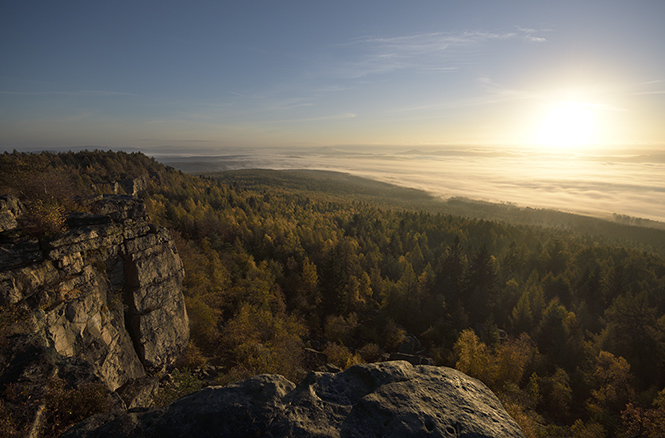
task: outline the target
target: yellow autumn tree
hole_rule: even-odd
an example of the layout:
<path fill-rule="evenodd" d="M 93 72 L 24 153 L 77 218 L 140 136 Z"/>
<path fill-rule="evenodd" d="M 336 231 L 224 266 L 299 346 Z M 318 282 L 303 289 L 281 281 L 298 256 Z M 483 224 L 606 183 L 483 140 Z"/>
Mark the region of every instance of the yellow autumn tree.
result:
<path fill-rule="evenodd" d="M 481 342 L 478 337 L 472 329 L 465 329 L 460 335 L 453 348 L 456 358 L 455 368 L 470 376 L 478 379 L 492 388 L 495 381 L 496 373 L 496 369 L 491 352 L 485 343 Z"/>

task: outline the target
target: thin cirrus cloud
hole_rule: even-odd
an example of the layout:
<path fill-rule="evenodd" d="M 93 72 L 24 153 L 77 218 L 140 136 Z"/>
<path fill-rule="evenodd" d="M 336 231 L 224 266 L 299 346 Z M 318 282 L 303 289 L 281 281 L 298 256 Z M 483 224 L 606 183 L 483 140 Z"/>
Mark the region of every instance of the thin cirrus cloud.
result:
<path fill-rule="evenodd" d="M 349 119 L 357 117 L 355 113 L 342 113 L 340 114 L 327 115 L 318 117 L 311 117 L 298 119 L 294 119 L 276 120 L 266 122 L 268 123 L 276 123 L 274 124 L 283 123 L 289 123 L 308 122 L 321 121 L 334 120 Z"/>
<path fill-rule="evenodd" d="M 76 97 L 95 96 L 137 96 L 136 94 L 125 92 L 98 90 L 79 90 L 77 91 L 0 91 L 0 95 L 29 96 L 72 96 Z"/>
<path fill-rule="evenodd" d="M 473 55 L 483 44 L 498 40 L 519 40 L 538 43 L 546 42 L 545 38 L 538 36 L 536 29 L 518 28 L 514 31 L 505 32 L 470 31 L 452 32 L 436 32 L 386 37 L 368 36 L 355 39 L 343 45 L 345 49 L 355 49 L 357 53 L 353 62 L 345 63 L 332 69 L 337 75 L 348 78 L 360 78 L 372 75 L 387 73 L 403 69 L 409 69 L 447 71 L 453 71 L 469 62 L 468 55 Z"/>
<path fill-rule="evenodd" d="M 272 83 L 259 91 L 229 91 L 230 99 L 224 101 L 229 105 L 223 108 L 207 108 L 203 116 L 201 107 L 192 109 L 191 114 L 186 115 L 187 119 L 237 121 L 271 123 L 323 121 L 351 118 L 360 111 L 354 100 L 348 100 L 348 91 L 356 89 L 361 93 L 368 89 L 364 87 L 377 76 L 404 70 L 441 73 L 454 72 L 473 62 L 472 58 L 482 51 L 484 44 L 497 40 L 511 40 L 531 42 L 543 42 L 535 29 L 517 28 L 506 32 L 469 31 L 421 33 L 386 37 L 368 36 L 352 39 L 336 45 L 330 45 L 320 53 L 298 77 Z M 399 108 L 393 109 L 394 114 L 404 112 L 403 105 L 400 101 Z M 327 99 L 345 94 L 347 99 L 343 105 L 339 98 Z M 415 108 L 431 107 L 431 103 L 423 103 Z M 194 106 L 207 105 L 202 102 L 191 102 Z M 413 105 L 409 103 L 406 112 L 410 112 Z M 383 93 L 388 100 L 394 95 Z M 278 113 L 288 117 L 274 117 Z M 401 84 L 392 84 L 399 88 Z"/>

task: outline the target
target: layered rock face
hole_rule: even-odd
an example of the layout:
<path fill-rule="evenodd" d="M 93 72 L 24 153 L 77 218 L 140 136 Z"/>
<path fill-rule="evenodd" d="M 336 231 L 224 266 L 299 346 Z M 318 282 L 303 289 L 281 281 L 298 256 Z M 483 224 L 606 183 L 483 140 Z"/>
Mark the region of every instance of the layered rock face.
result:
<path fill-rule="evenodd" d="M 18 225 L 16 218 L 21 214 L 22 207 L 17 199 L 10 196 L 4 195 L 0 197 L 0 232 L 15 229 Z"/>
<path fill-rule="evenodd" d="M 113 391 L 132 380 L 145 376 L 146 370 L 159 369 L 173 362 L 186 346 L 189 335 L 188 321 L 181 286 L 184 271 L 173 242 L 166 231 L 148 223 L 143 201 L 127 196 L 110 195 L 86 199 L 92 213 L 72 214 L 68 219 L 69 230 L 51 238 L 35 239 L 11 237 L 11 230 L 18 225 L 14 217 L 22 209 L 15 199 L 4 197 L 0 206 L 4 235 L 0 247 L 0 304 L 21 304 L 28 309 L 27 334 L 31 345 L 55 355 L 56 361 L 69 359 L 88 364 L 94 374 Z M 12 358 L 11 351 L 3 357 Z"/>
<path fill-rule="evenodd" d="M 164 408 L 150 410 L 140 409 L 94 416 L 66 432 L 62 437 L 71 438 L 114 437 L 186 437 L 195 436 L 218 437 L 417 437 L 524 437 L 523 432 L 505 411 L 496 397 L 484 384 L 453 369 L 423 365 L 413 366 L 404 360 L 354 366 L 341 373 L 312 373 L 297 386 L 280 375 L 261 375 L 224 387 L 210 387 L 185 397 Z"/>

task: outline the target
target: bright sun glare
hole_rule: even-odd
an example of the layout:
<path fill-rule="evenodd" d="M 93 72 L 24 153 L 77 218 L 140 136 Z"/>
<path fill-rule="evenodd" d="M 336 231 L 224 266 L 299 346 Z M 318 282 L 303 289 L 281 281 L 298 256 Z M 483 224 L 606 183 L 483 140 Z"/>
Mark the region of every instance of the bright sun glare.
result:
<path fill-rule="evenodd" d="M 538 144 L 542 146 L 554 149 L 568 149 L 592 144 L 595 140 L 596 122 L 593 106 L 591 104 L 576 102 L 560 102 L 551 107 L 542 120 L 536 134 Z"/>

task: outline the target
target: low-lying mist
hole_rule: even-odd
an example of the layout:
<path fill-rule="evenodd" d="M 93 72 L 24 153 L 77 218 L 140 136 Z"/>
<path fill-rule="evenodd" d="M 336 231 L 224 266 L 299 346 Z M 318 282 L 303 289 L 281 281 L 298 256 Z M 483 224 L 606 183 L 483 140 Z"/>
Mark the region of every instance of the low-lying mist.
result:
<path fill-rule="evenodd" d="M 599 154 L 547 153 L 513 149 L 463 150 L 401 150 L 384 151 L 342 148 L 320 148 L 307 150 L 289 150 L 259 149 L 252 151 L 221 152 L 217 155 L 195 156 L 155 155 L 158 160 L 186 172 L 208 172 L 239 169 L 316 169 L 338 171 L 408 187 L 421 189 L 445 199 L 458 196 L 493 202 L 506 202 L 537 208 L 549 208 L 607 218 L 615 213 L 665 222 L 665 155 L 625 153 Z"/>

